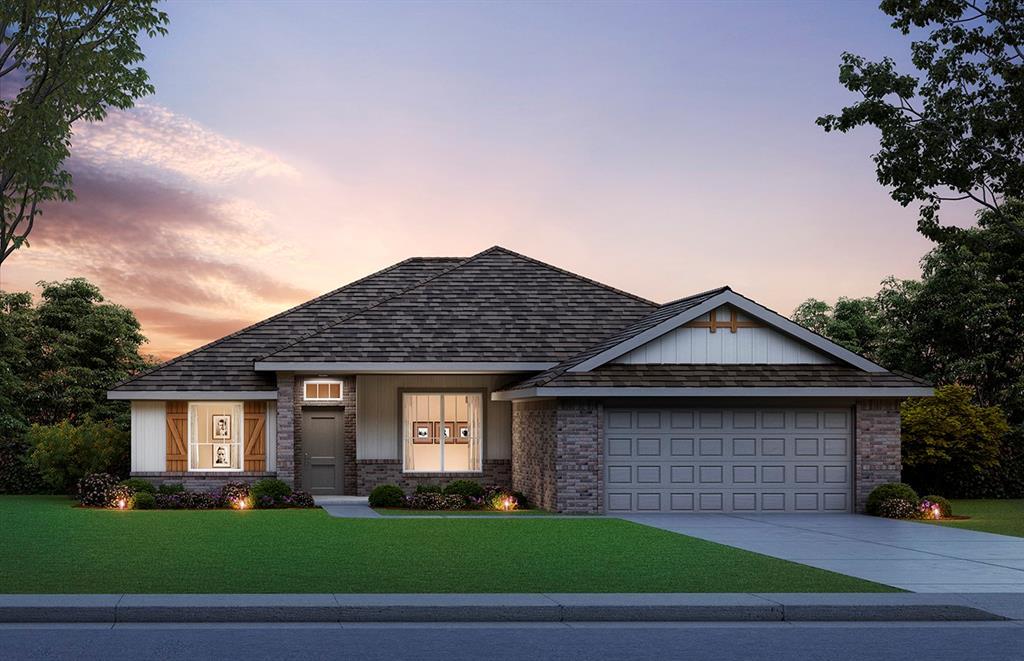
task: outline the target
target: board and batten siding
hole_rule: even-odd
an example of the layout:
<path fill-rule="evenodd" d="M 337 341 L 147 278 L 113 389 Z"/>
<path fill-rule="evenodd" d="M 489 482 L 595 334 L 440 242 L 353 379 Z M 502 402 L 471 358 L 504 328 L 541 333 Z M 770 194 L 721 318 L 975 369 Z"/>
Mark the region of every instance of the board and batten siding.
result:
<path fill-rule="evenodd" d="M 511 403 L 490 401 L 490 393 L 517 379 L 508 375 L 415 375 L 359 374 L 356 380 L 358 408 L 357 421 L 357 460 L 400 459 L 399 440 L 401 412 L 399 390 L 456 390 L 463 388 L 471 392 L 486 388 L 483 398 L 485 408 L 484 460 L 511 459 Z"/>
<path fill-rule="evenodd" d="M 166 470 L 166 425 L 164 401 L 131 401 L 131 472 L 162 472 Z"/>
<path fill-rule="evenodd" d="M 683 326 L 670 331 L 612 361 L 621 364 L 828 364 L 833 362 L 830 358 L 799 341 L 764 325 L 753 327 L 739 327 L 733 333 L 729 325 L 730 316 L 726 305 L 717 309 L 718 326 L 715 333 L 705 326 Z M 750 323 L 755 320 L 737 311 L 737 322 Z M 710 318 L 705 315 L 697 321 L 706 324 Z"/>
<path fill-rule="evenodd" d="M 166 401 L 137 400 L 131 402 L 131 472 L 166 472 L 166 443 L 167 439 L 166 414 Z M 268 402 L 265 430 L 266 444 L 266 471 L 276 471 L 276 402 Z"/>

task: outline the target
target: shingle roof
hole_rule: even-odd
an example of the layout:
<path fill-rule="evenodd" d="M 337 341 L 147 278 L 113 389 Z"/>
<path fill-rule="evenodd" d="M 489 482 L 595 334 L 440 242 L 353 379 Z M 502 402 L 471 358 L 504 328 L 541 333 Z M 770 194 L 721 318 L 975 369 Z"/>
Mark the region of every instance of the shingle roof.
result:
<path fill-rule="evenodd" d="M 560 374 L 539 384 L 535 379 L 528 379 L 511 386 L 505 390 L 518 390 L 536 387 L 615 387 L 630 388 L 699 387 L 703 388 L 724 387 L 857 387 L 886 388 L 931 387 L 930 383 L 918 378 L 890 372 L 867 372 L 851 366 L 806 364 L 794 365 L 740 365 L 706 364 L 664 365 L 660 364 L 640 365 L 609 363 L 588 372 L 571 372 Z"/>
<path fill-rule="evenodd" d="M 570 357 L 652 313 L 657 304 L 496 246 L 397 295 L 385 299 L 345 319 L 321 329 L 265 358 L 269 362 L 556 362 Z"/>
<path fill-rule="evenodd" d="M 117 385 L 114 390 L 129 391 L 220 390 L 227 391 L 276 390 L 275 375 L 253 371 L 253 361 L 274 349 L 285 345 L 304 334 L 365 308 L 387 297 L 409 288 L 421 281 L 457 266 L 466 258 L 411 258 L 375 273 L 173 359 Z"/>
<path fill-rule="evenodd" d="M 729 289 L 728 285 L 675 300 L 658 307 L 655 311 L 607 337 L 598 343 L 589 347 L 559 364 L 526 380 L 515 387 L 535 387 L 544 385 L 586 360 L 628 340 L 689 309 L 694 307 Z"/>

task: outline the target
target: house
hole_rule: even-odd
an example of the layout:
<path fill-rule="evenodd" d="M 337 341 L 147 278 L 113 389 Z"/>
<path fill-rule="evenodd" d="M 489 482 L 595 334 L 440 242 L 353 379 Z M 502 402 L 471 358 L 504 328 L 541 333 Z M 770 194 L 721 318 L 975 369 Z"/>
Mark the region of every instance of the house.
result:
<path fill-rule="evenodd" d="M 225 482 L 274 476 L 314 494 L 367 494 L 376 485 L 393 482 L 406 488 L 462 478 L 513 486 L 543 508 L 575 513 L 647 511 L 684 512 L 761 511 L 845 512 L 862 508 L 870 489 L 900 477 L 899 401 L 933 393 L 927 382 L 890 372 L 725 287 L 661 305 L 496 246 L 469 258 L 411 258 L 186 354 L 114 387 L 108 397 L 132 401 L 132 475 L 158 482 L 182 482 L 194 489 L 215 489 Z"/>

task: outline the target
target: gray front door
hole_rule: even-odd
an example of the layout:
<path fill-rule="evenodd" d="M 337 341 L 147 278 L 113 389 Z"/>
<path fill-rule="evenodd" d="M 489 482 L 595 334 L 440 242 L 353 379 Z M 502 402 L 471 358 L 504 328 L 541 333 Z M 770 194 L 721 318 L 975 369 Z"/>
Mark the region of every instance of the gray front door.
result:
<path fill-rule="evenodd" d="M 333 408 L 305 408 L 302 415 L 302 450 L 303 454 L 302 487 L 313 495 L 342 494 L 342 410 Z"/>
<path fill-rule="evenodd" d="M 607 409 L 605 428 L 606 441 L 605 474 L 606 506 L 608 512 L 801 512 L 850 512 L 852 505 L 852 414 L 847 408 L 679 408 Z"/>

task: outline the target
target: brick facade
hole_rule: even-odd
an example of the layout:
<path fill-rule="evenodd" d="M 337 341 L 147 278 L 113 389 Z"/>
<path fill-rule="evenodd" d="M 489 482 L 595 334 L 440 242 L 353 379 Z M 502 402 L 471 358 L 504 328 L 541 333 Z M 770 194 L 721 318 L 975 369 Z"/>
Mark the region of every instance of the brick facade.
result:
<path fill-rule="evenodd" d="M 215 493 L 219 492 L 227 482 L 241 482 L 252 483 L 265 478 L 279 477 L 273 472 L 235 472 L 213 473 L 163 472 L 132 472 L 131 477 L 143 479 L 157 486 L 167 483 L 175 484 L 181 483 L 187 491 Z"/>
<path fill-rule="evenodd" d="M 860 512 L 864 511 L 868 494 L 876 487 L 883 483 L 900 481 L 901 471 L 901 448 L 899 400 L 858 400 L 855 409 L 855 496 L 856 511 Z"/>
<path fill-rule="evenodd" d="M 294 437 L 296 425 L 294 403 L 294 375 L 289 372 L 279 372 L 277 376 L 277 404 L 276 419 L 277 423 L 276 434 L 276 468 L 277 478 L 296 488 Z"/>
<path fill-rule="evenodd" d="M 357 460 L 355 464 L 358 474 L 358 495 L 368 495 L 373 488 L 382 484 L 394 484 L 411 493 L 420 484 L 437 484 L 444 486 L 455 480 L 464 479 L 474 480 L 485 486 L 492 485 L 507 487 L 512 484 L 512 475 L 511 462 L 507 460 L 483 460 L 483 473 L 424 473 L 410 474 L 402 472 L 402 460 Z"/>
<path fill-rule="evenodd" d="M 294 480 L 295 488 L 300 489 L 304 488 L 302 484 L 303 449 L 302 444 L 302 412 L 304 408 L 328 407 L 342 410 L 342 456 L 338 459 L 343 462 L 342 490 L 344 495 L 357 495 L 356 440 L 357 400 L 356 375 L 338 377 L 342 382 L 342 402 L 308 402 L 304 400 L 304 380 L 311 377 L 292 376 L 292 397 L 291 406 L 293 425 L 293 448 L 291 454 L 296 467 Z M 283 399 L 279 391 L 279 402 Z"/>
<path fill-rule="evenodd" d="M 592 400 L 559 400 L 555 401 L 513 403 L 512 470 L 513 488 L 520 491 L 541 507 L 564 513 L 589 514 L 603 512 L 603 445 L 602 404 Z"/>

